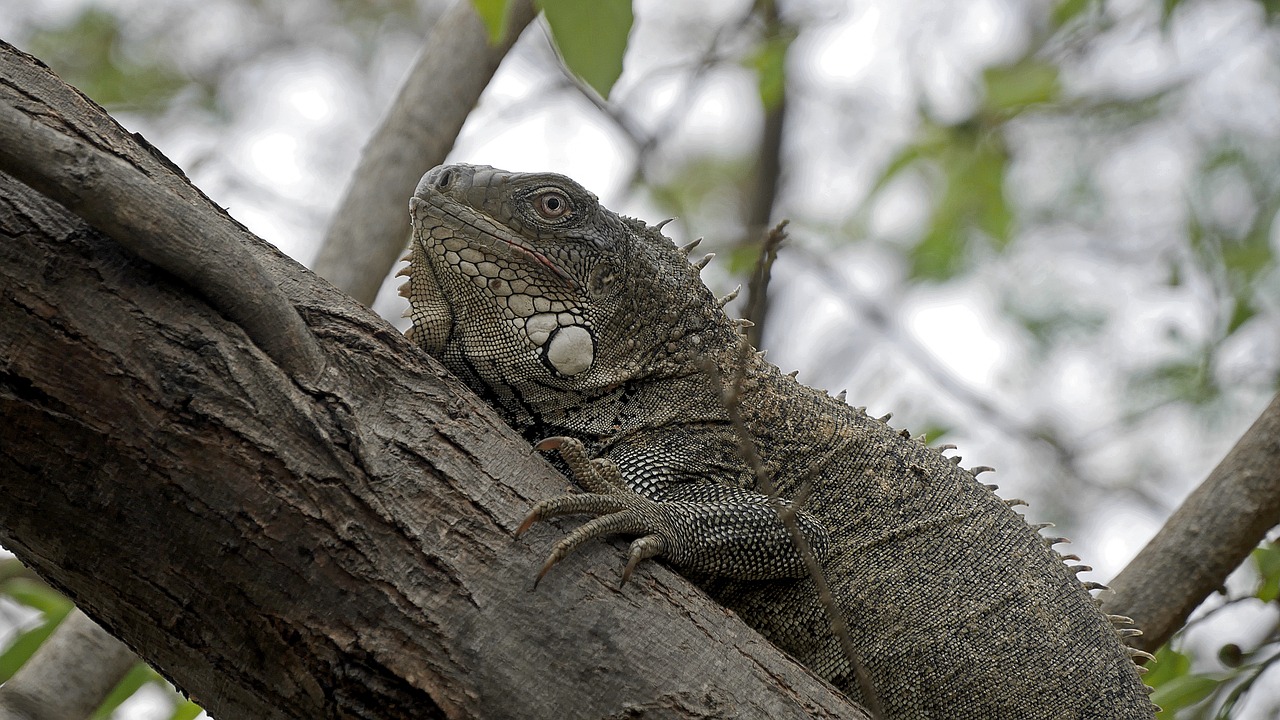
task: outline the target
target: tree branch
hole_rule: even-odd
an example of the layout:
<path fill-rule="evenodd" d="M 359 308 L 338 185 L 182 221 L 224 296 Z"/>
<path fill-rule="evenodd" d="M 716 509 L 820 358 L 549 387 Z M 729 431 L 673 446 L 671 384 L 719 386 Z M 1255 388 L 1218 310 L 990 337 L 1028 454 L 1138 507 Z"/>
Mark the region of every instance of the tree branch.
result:
<path fill-rule="evenodd" d="M 623 590 L 616 587 L 625 552 L 603 544 L 569 559 L 559 582 L 531 593 L 532 575 L 559 534 L 554 524 L 517 542 L 513 532 L 534 500 L 562 493 L 566 482 L 482 403 L 380 319 L 248 233 L 240 235 L 244 249 L 298 310 L 324 356 L 324 372 L 311 383 L 296 382 L 187 285 L 131 255 L 38 192 L 0 173 L 0 476 L 5 478 L 5 502 L 0 503 L 0 542 L 220 718 L 596 717 L 648 711 L 665 716 L 859 717 L 853 705 L 776 650 L 677 575 L 651 563 Z M 168 165 L 32 59 L 0 46 L 0 84 L 28 101 L 50 108 L 46 126 L 112 153 L 189 205 L 181 214 L 192 236 L 241 231 Z"/>
<path fill-rule="evenodd" d="M 0 720 L 76 720 L 90 717 L 106 696 L 121 680 L 138 659 L 124 644 L 107 633 L 81 612 L 73 609 L 31 659 L 26 662 L 13 677 L 0 686 Z"/>
<path fill-rule="evenodd" d="M 372 304 L 386 276 L 406 247 L 410 230 L 406 202 L 420 177 L 428 170 L 444 161 L 464 122 L 505 55 L 537 13 L 529 0 L 512 1 L 507 35 L 500 44 L 490 46 L 485 29 L 469 0 L 456 2 L 434 26 L 388 113 L 365 147 L 347 189 L 334 214 L 313 269 L 367 306 Z"/>
<path fill-rule="evenodd" d="M 1201 485 L 1184 502 L 1150 542 L 1111 583 L 1103 604 L 1106 613 L 1131 617 L 1144 634 L 1129 640 L 1131 646 L 1153 652 L 1182 627 L 1193 610 L 1211 593 L 1220 589 L 1229 574 L 1240 565 L 1271 529 L 1280 523 L 1280 398 L 1279 394 Z"/>
<path fill-rule="evenodd" d="M 319 349 L 300 317 L 276 285 L 242 246 L 239 227 L 216 220 L 226 214 L 214 206 L 190 206 L 119 158 L 87 142 L 45 124 L 57 118 L 56 110 L 19 91 L 27 70 L 21 63 L 5 63 L 0 88 L 0 168 L 70 209 L 139 256 L 167 270 L 199 290 L 248 333 L 253 340 L 279 364 L 304 380 L 314 379 L 323 367 Z"/>

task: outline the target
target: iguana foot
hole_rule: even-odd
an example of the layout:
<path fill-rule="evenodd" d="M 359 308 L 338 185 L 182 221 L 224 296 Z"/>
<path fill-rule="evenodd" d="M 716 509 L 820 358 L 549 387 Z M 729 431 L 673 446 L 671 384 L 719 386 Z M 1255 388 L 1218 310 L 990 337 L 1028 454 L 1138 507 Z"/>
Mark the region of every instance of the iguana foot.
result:
<path fill-rule="evenodd" d="M 597 517 L 576 529 L 556 544 L 535 580 L 535 586 L 552 567 L 586 542 L 609 535 L 624 533 L 642 535 L 631 543 L 628 562 L 622 576 L 621 584 L 625 585 L 639 562 L 664 552 L 668 546 L 670 524 L 664 521 L 664 513 L 660 504 L 634 492 L 625 484 L 616 465 L 608 459 L 590 459 L 580 440 L 564 437 L 553 437 L 539 442 L 534 448 L 542 451 L 557 450 L 579 485 L 588 490 L 587 494 L 566 495 L 541 501 L 535 505 L 516 532 L 518 537 L 537 521 L 551 517 L 574 514 L 593 514 Z"/>

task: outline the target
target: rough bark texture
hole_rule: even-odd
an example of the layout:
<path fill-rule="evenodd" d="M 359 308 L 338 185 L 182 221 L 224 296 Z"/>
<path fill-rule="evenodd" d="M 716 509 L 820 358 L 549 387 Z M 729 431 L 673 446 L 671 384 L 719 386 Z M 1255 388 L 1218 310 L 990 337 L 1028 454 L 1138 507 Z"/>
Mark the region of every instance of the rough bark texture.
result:
<path fill-rule="evenodd" d="M 0 720 L 78 720 L 90 717 L 101 705 L 104 698 L 139 660 L 124 644 L 107 633 L 81 612 L 74 609 L 59 625 L 57 629 L 40 647 L 36 654 L 23 665 L 13 677 L 0 686 Z"/>
<path fill-rule="evenodd" d="M 1112 582 L 1104 606 L 1106 612 L 1132 617 L 1144 634 L 1129 640 L 1130 645 L 1152 653 L 1184 625 L 1189 615 L 1211 593 L 1222 587 L 1228 575 L 1243 562 L 1271 528 L 1280 523 L 1280 396 L 1276 397 L 1205 481 L 1186 500 L 1134 560 Z"/>
<path fill-rule="evenodd" d="M 531 591 L 532 575 L 550 549 L 550 533 L 517 542 L 512 534 L 533 501 L 565 491 L 565 482 L 482 404 L 384 322 L 246 232 L 244 243 L 299 310 L 325 355 L 326 373 L 305 385 L 294 382 L 236 327 L 177 278 L 137 259 L 44 196 L 0 173 L 0 479 L 0 541 L 220 718 L 413 717 L 858 717 L 857 710 L 673 573 L 651 564 L 623 590 L 616 589 L 623 553 L 604 545 L 575 557 L 555 587 Z M 29 57 L 0 45 L 0 103 L 122 158 L 195 208 L 210 203 L 167 163 Z"/>
<path fill-rule="evenodd" d="M 432 29 L 388 113 L 362 152 L 361 160 L 334 215 L 319 254 L 313 265 L 315 271 L 367 306 L 372 304 L 384 279 L 407 245 L 410 231 L 405 199 L 423 173 L 444 161 L 462 125 L 501 62 L 536 13 L 529 0 L 511 2 L 507 36 L 498 45 L 491 45 L 486 31 L 469 0 L 462 0 L 454 5 Z"/>

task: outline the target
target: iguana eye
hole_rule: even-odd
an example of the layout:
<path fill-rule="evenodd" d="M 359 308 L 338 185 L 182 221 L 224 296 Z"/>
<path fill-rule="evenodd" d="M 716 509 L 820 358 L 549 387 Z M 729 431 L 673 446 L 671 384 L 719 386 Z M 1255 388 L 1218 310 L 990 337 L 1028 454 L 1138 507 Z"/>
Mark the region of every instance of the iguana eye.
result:
<path fill-rule="evenodd" d="M 568 214 L 570 210 L 569 198 L 563 193 L 557 190 L 547 190 L 533 197 L 533 206 L 538 215 L 546 220 L 557 220 Z"/>

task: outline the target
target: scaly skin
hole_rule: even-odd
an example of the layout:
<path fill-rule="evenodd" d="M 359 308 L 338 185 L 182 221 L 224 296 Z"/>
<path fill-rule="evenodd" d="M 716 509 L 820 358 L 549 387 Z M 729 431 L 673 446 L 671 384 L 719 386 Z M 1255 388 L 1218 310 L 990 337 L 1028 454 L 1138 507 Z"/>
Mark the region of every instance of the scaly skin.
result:
<path fill-rule="evenodd" d="M 813 489 L 796 514 L 831 587 L 871 681 L 890 718 L 1151 718 L 1155 715 L 1129 651 L 1059 553 L 991 491 L 951 459 L 837 399 L 799 384 L 753 352 L 743 353 L 739 326 L 727 318 L 685 255 L 656 229 L 612 213 L 576 182 L 555 174 L 512 174 L 485 166 L 440 166 L 424 176 L 409 204 L 415 229 L 406 294 L 411 301 L 412 337 L 495 406 L 531 440 L 554 436 L 542 449 L 558 448 L 563 461 L 588 494 L 543 500 L 526 522 L 561 513 L 597 515 L 559 544 L 543 571 L 587 540 L 611 533 L 637 534 L 627 571 L 655 554 L 671 561 L 773 642 L 859 700 L 856 682 L 818 602 L 814 587 L 769 498 L 757 491 L 713 377 L 743 379 L 738 407 L 780 498 L 791 499 L 807 481 Z"/>

